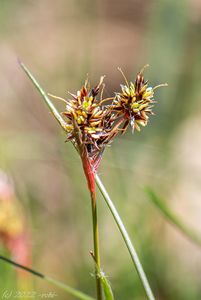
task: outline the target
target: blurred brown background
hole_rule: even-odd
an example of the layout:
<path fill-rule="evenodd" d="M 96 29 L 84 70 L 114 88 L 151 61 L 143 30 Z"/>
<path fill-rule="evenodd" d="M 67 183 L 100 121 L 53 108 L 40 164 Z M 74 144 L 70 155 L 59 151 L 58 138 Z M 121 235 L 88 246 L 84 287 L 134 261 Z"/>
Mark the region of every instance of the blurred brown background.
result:
<path fill-rule="evenodd" d="M 144 185 L 151 185 L 168 203 L 182 220 L 201 234 L 201 133 L 201 2 L 197 0 L 147 0 L 143 1 L 135 0 L 98 0 L 94 1 L 84 0 L 44 0 L 40 1 L 26 0 L 0 0 L 0 167 L 13 177 L 16 193 L 27 220 L 27 227 L 31 236 L 31 244 L 34 268 L 61 280 L 90 294 L 94 293 L 93 263 L 89 253 L 92 247 L 91 213 L 86 184 L 78 157 L 69 143 L 65 144 L 65 137 L 44 104 L 40 96 L 18 65 L 16 58 L 20 58 L 29 68 L 47 92 L 67 98 L 67 91 L 76 92 L 82 85 L 88 72 L 92 84 L 96 84 L 102 74 L 106 75 L 105 97 L 111 96 L 123 80 L 116 67 L 121 66 L 129 80 L 134 80 L 135 74 L 147 63 L 151 64 L 144 74 L 152 86 L 168 81 L 169 87 L 157 90 L 155 112 L 149 124 L 141 133 L 129 134 L 118 138 L 111 147 L 107 149 L 99 174 L 115 202 L 136 247 L 157 299 L 164 300 L 201 300 L 201 250 L 189 241 L 164 219 L 148 200 L 143 190 Z M 111 282 L 117 300 L 146 299 L 141 285 L 116 226 L 101 196 L 98 194 L 102 265 Z M 6 287 L 15 287 L 14 271 L 8 266 L 0 267 L 0 295 Z M 40 280 L 33 278 L 33 289 L 40 292 L 56 291 L 58 299 L 74 299 Z M 62 103 L 56 103 L 59 109 L 63 109 Z"/>

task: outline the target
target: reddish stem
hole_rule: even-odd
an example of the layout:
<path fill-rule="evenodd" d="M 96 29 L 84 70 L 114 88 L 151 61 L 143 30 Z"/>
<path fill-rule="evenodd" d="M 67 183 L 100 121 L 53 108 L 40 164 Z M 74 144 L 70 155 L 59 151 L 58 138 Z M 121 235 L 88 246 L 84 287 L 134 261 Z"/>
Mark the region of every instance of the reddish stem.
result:
<path fill-rule="evenodd" d="M 94 169 L 87 156 L 87 155 L 83 154 L 85 155 L 82 155 L 81 160 L 82 158 L 82 163 L 84 171 L 87 181 L 89 190 L 91 194 L 95 193 L 95 173 Z"/>
<path fill-rule="evenodd" d="M 81 156 L 84 171 L 87 181 L 91 197 L 92 216 L 93 226 L 93 235 L 94 253 L 93 253 L 95 261 L 96 284 L 97 294 L 97 300 L 102 300 L 102 292 L 101 283 L 99 275 L 100 267 L 100 263 L 99 242 L 98 224 L 97 215 L 97 206 L 96 199 L 95 178 L 95 171 L 86 154 Z"/>

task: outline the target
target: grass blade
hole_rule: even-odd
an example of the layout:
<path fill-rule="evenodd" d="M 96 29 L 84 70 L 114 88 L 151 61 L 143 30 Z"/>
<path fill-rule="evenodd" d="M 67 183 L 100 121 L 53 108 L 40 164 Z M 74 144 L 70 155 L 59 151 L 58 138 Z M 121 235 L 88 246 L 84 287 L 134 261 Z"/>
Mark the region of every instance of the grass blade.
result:
<path fill-rule="evenodd" d="M 13 266 L 24 270 L 32 274 L 33 275 L 38 277 L 46 281 L 51 283 L 60 288 L 64 290 L 73 296 L 79 299 L 84 300 L 95 300 L 95 299 L 73 288 L 57 280 L 45 275 L 39 272 L 22 265 L 9 259 L 5 257 L 0 255 L 0 260 L 4 261 L 4 262 L 8 263 Z"/>
<path fill-rule="evenodd" d="M 158 209 L 168 221 L 172 224 L 178 229 L 187 237 L 192 241 L 201 247 L 201 236 L 200 236 L 193 230 L 186 225 L 168 206 L 165 201 L 158 196 L 150 187 L 146 187 L 145 190 L 146 193 L 149 199 Z"/>
<path fill-rule="evenodd" d="M 129 252 L 132 260 L 143 285 L 144 288 L 148 299 L 150 300 L 154 300 L 155 299 L 144 271 L 137 253 L 133 245 L 124 225 L 114 205 L 112 200 L 109 195 L 98 175 L 95 176 L 97 185 L 111 212 L 118 227 L 126 245 Z"/>
<path fill-rule="evenodd" d="M 94 261 L 97 272 L 97 275 L 100 279 L 103 289 L 104 295 L 104 299 L 107 300 L 114 300 L 114 298 L 111 286 L 105 274 L 100 268 L 96 262 L 95 257 L 92 251 L 90 253 Z"/>
<path fill-rule="evenodd" d="M 114 298 L 111 286 L 103 271 L 102 272 L 101 270 L 99 274 L 102 285 L 105 298 L 105 300 L 114 300 Z"/>

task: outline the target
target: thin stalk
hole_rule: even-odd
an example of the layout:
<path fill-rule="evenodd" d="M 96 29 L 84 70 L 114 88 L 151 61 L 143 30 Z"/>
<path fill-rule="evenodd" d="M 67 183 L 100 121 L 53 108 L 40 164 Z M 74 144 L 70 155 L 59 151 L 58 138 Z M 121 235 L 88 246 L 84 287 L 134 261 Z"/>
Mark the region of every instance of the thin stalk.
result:
<path fill-rule="evenodd" d="M 149 300 L 155 300 L 155 298 L 153 294 L 148 281 L 145 273 L 142 266 L 137 253 L 133 245 L 124 225 L 108 193 L 98 175 L 96 173 L 95 179 L 98 187 L 102 195 L 106 202 L 106 203 L 110 210 L 119 229 L 126 245 L 136 269 L 145 290 L 147 296 Z"/>
<path fill-rule="evenodd" d="M 93 256 L 94 254 L 95 264 L 95 272 L 96 282 L 97 296 L 97 300 L 102 300 L 102 293 L 101 280 L 99 275 L 100 269 L 100 258 L 99 239 L 99 233 L 98 226 L 97 213 L 96 194 L 97 193 L 93 192 L 91 194 L 91 201 L 92 213 L 93 231 L 93 235 L 94 251 Z"/>
<path fill-rule="evenodd" d="M 22 265 L 9 259 L 5 257 L 0 255 L 0 259 L 3 261 L 8 263 L 13 266 L 24 270 L 32 274 L 33 275 L 38 277 L 46 281 L 51 283 L 56 286 L 64 290 L 73 296 L 74 296 L 82 300 L 95 300 L 95 299 L 73 288 L 65 284 L 64 283 L 43 274 L 39 272 Z"/>
<path fill-rule="evenodd" d="M 83 168 L 87 181 L 89 190 L 91 197 L 92 218 L 93 236 L 93 240 L 94 248 L 93 257 L 95 261 L 95 274 L 96 282 L 97 300 L 102 300 L 102 292 L 101 279 L 99 275 L 100 273 L 100 260 L 99 239 L 98 226 L 97 211 L 96 192 L 95 179 L 95 175 L 92 168 L 91 164 L 87 156 L 86 149 L 86 148 L 81 146 L 80 144 L 80 149 Z"/>

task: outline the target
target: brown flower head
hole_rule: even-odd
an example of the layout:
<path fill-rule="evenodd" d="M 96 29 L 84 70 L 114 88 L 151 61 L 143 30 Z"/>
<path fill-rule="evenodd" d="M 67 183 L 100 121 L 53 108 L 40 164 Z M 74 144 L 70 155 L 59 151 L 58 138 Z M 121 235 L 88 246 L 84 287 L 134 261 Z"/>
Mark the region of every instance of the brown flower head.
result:
<path fill-rule="evenodd" d="M 124 115 L 125 122 L 123 126 L 123 131 L 124 133 L 130 123 L 132 130 L 136 129 L 140 132 L 140 126 L 146 126 L 148 121 L 149 117 L 148 115 L 153 114 L 152 108 L 154 103 L 154 91 L 158 86 L 153 88 L 148 86 L 148 81 L 145 81 L 143 74 L 144 68 L 148 66 L 147 64 L 137 75 L 134 83 L 132 82 L 129 84 L 126 78 L 121 69 L 119 69 L 125 79 L 126 85 L 121 85 L 121 92 L 116 93 L 116 97 L 114 98 L 113 105 L 113 110 L 117 112 L 120 115 Z M 164 86 L 163 84 L 159 86 Z"/>
<path fill-rule="evenodd" d="M 84 85 L 76 94 L 69 93 L 71 98 L 67 100 L 53 95 L 49 95 L 64 101 L 66 104 L 66 110 L 62 113 L 66 118 L 66 122 L 63 127 L 67 133 L 67 141 L 71 141 L 75 146 L 79 153 L 82 160 L 83 167 L 87 178 L 89 187 L 91 191 L 95 189 L 94 177 L 101 160 L 103 152 L 105 148 L 119 132 L 125 132 L 130 122 L 133 131 L 135 129 L 140 130 L 140 125 L 144 126 L 147 125 L 148 119 L 148 114 L 153 114 L 152 109 L 154 101 L 153 97 L 155 88 L 148 87 L 148 82 L 144 82 L 143 70 L 138 73 L 135 82 L 129 84 L 122 71 L 120 70 L 125 79 L 126 85 L 121 85 L 121 92 L 116 93 L 115 97 L 102 99 L 103 89 L 103 82 L 104 76 L 101 77 L 99 83 L 93 88 L 90 87 L 87 79 Z M 100 97 L 98 97 L 101 86 L 102 90 Z"/>
<path fill-rule="evenodd" d="M 84 147 L 91 162 L 95 166 L 98 162 L 103 151 L 105 147 L 109 142 L 108 138 L 110 134 L 114 120 L 113 115 L 111 109 L 109 105 L 104 105 L 104 101 L 105 102 L 111 99 L 110 98 L 102 100 L 102 95 L 100 100 L 97 99 L 101 86 L 103 87 L 103 82 L 104 76 L 102 76 L 98 84 L 93 88 L 91 90 L 87 79 L 84 85 L 76 94 L 69 93 L 72 98 L 67 100 L 59 98 L 66 102 L 66 110 L 62 114 L 67 118 L 66 122 L 67 136 L 67 140 L 73 142 L 79 151 L 81 156 Z M 54 97 L 56 96 L 50 95 Z"/>

